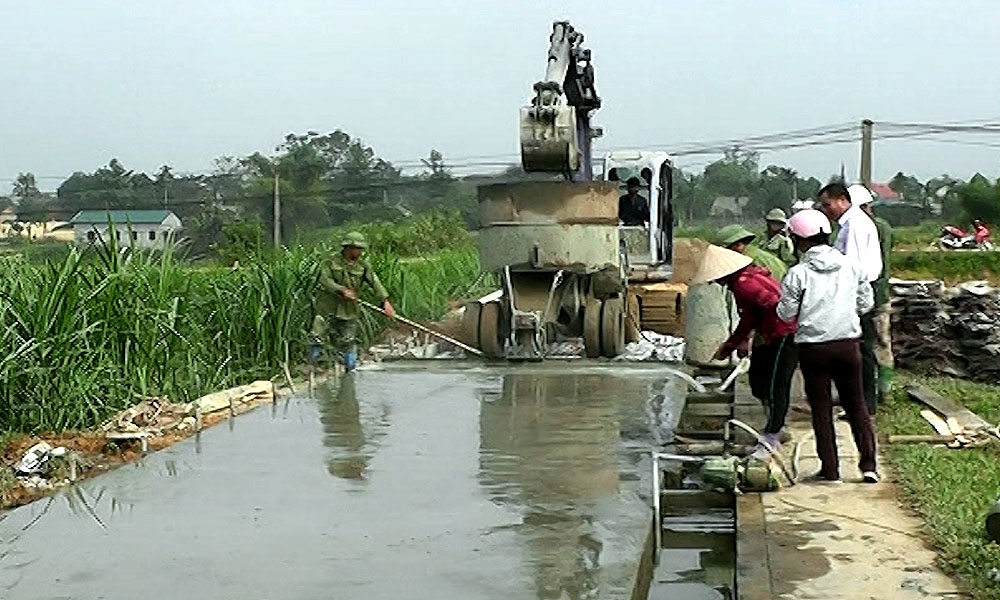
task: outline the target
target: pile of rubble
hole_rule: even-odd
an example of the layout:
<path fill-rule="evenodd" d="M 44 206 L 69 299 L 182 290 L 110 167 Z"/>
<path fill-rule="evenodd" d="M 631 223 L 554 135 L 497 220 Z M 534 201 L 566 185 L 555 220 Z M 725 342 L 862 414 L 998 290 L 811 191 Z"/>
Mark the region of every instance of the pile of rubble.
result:
<path fill-rule="evenodd" d="M 892 279 L 890 283 L 892 294 L 892 326 L 893 350 L 897 366 L 983 380 L 996 381 L 1000 375 L 1000 292 L 985 282 L 967 282 L 955 288 L 946 288 L 941 281 L 912 281 Z"/>
<path fill-rule="evenodd" d="M 925 370 L 954 370 L 957 353 L 950 330 L 951 320 L 945 295 L 945 287 L 941 281 L 929 280 L 905 280 L 891 279 L 892 333 L 893 352 L 897 366 Z"/>
<path fill-rule="evenodd" d="M 685 342 L 683 338 L 643 330 L 638 341 L 628 344 L 623 354 L 615 358 L 615 360 L 633 361 L 682 362 L 684 356 Z"/>
<path fill-rule="evenodd" d="M 958 342 L 958 349 L 965 371 L 978 379 L 993 381 L 1000 379 L 1000 296 L 998 290 L 983 282 L 969 282 L 959 286 L 957 292 L 951 300 L 952 327 L 955 338 Z"/>
<path fill-rule="evenodd" d="M 10 472 L 20 487 L 33 492 L 43 492 L 70 484 L 102 462 L 95 447 L 88 449 L 79 443 L 79 439 L 104 439 L 104 443 L 110 442 L 139 441 L 143 452 L 147 451 L 149 440 L 168 437 L 181 438 L 201 429 L 204 418 L 209 424 L 221 418 L 227 410 L 229 415 L 239 414 L 260 404 L 274 401 L 274 387 L 272 381 L 255 382 L 206 395 L 188 403 L 174 403 L 164 398 L 147 398 L 132 406 L 117 413 L 102 425 L 98 436 L 87 434 L 61 446 L 39 441 L 26 450 L 19 460 L 10 467 Z M 0 501 L 6 502 L 7 498 L 0 496 Z"/>

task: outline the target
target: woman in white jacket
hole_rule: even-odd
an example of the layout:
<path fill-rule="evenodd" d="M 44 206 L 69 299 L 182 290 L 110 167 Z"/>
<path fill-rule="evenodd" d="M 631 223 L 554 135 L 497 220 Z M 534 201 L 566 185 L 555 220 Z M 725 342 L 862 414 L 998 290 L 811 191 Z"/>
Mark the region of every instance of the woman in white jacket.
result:
<path fill-rule="evenodd" d="M 818 210 L 808 209 L 794 214 L 788 223 L 800 262 L 789 270 L 782 283 L 781 297 L 776 308 L 778 317 L 785 321 L 799 321 L 795 337 L 815 434 L 817 451 L 823 467 L 813 478 L 819 481 L 840 482 L 830 383 L 836 384 L 841 403 L 847 415 L 860 456 L 859 465 L 864 483 L 877 483 L 875 433 L 864 399 L 860 342 L 862 335 L 859 315 L 871 310 L 874 303 L 872 289 L 859 265 L 829 245 L 830 221 Z"/>

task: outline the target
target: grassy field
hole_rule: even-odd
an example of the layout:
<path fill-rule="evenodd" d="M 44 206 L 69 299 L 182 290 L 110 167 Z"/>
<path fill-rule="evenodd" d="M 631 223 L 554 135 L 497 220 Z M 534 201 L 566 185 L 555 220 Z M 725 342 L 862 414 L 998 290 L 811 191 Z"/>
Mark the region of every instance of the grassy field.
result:
<path fill-rule="evenodd" d="M 945 570 L 965 583 L 979 600 L 1000 600 L 1000 585 L 990 575 L 990 569 L 1000 569 L 1000 545 L 988 540 L 985 535 L 984 520 L 986 513 L 1000 495 L 1000 443 L 995 441 L 988 446 L 958 450 L 924 444 L 885 446 L 887 454 L 899 478 L 906 500 L 924 519 Z M 947 378 L 910 377 L 901 378 L 900 384 L 919 382 L 950 398 L 958 401 L 991 423 L 1000 422 L 1000 387 Z M 903 386 L 899 384 L 879 415 L 880 434 L 928 434 L 933 433 L 926 421 L 919 416 L 921 406 L 907 399 Z"/>
<path fill-rule="evenodd" d="M 1000 281 L 1000 251 L 899 251 L 893 250 L 891 268 L 893 277 L 908 279 L 941 279 L 950 284 L 963 281 L 984 279 L 995 283 Z"/>

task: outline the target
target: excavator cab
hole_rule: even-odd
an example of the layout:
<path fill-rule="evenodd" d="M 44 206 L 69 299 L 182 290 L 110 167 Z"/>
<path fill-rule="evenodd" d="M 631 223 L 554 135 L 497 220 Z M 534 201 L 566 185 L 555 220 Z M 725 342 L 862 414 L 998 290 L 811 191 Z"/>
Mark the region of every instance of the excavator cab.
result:
<path fill-rule="evenodd" d="M 630 281 L 643 280 L 657 281 L 669 279 L 672 273 L 673 226 L 672 181 L 673 168 L 670 156 L 663 152 L 633 151 L 615 151 L 607 154 L 604 158 L 602 180 L 619 184 L 621 197 L 627 195 L 627 182 L 634 177 L 640 180 L 640 193 L 649 203 L 649 222 L 643 225 L 618 225 L 624 261 Z"/>

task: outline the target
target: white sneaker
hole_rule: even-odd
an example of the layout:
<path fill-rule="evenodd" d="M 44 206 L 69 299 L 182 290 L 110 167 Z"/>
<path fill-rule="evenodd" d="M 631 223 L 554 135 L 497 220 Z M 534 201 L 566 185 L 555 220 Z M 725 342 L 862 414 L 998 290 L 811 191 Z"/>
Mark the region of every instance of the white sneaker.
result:
<path fill-rule="evenodd" d="M 878 473 L 874 471 L 866 471 L 862 473 L 862 483 L 873 484 L 879 483 L 880 477 Z"/>

